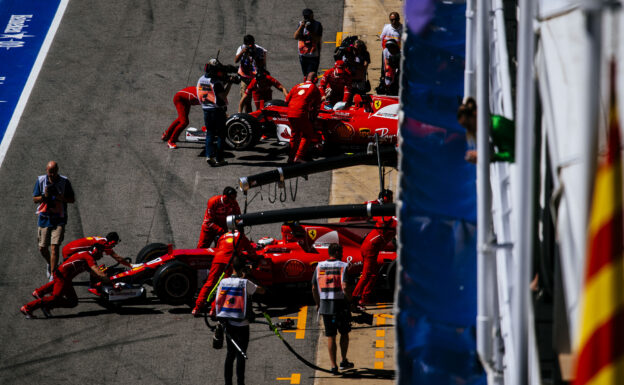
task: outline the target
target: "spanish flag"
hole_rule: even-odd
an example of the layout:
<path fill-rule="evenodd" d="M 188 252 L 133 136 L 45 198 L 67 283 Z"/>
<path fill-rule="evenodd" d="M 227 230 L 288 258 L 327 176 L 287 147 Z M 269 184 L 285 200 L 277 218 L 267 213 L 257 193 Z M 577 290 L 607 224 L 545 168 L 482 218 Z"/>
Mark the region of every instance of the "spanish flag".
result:
<path fill-rule="evenodd" d="M 588 233 L 588 252 L 586 260 L 586 266 L 577 361 L 574 385 L 624 384 L 624 235 L 622 195 L 622 170 L 620 136 L 615 81 L 615 63 L 611 62 L 611 66 L 608 147 L 607 157 L 599 164 L 596 176 Z"/>

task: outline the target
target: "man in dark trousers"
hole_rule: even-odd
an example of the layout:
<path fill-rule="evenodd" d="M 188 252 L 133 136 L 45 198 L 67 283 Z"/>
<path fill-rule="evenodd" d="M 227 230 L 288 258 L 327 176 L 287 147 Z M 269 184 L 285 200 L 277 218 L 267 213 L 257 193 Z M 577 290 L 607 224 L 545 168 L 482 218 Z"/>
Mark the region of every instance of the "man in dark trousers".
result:
<path fill-rule="evenodd" d="M 103 255 L 104 246 L 96 242 L 89 251 L 83 251 L 73 255 L 56 269 L 53 276 L 53 280 L 41 287 L 35 290 L 32 294 L 36 299 L 21 307 L 20 311 L 29 319 L 35 318 L 32 312 L 41 307 L 47 317 L 49 315 L 48 310 L 58 307 L 74 308 L 78 303 L 78 299 L 71 280 L 80 273 L 87 271 L 104 281 L 110 282 L 109 278 L 99 269 L 96 263 Z"/>
<path fill-rule="evenodd" d="M 342 246 L 336 243 L 328 245 L 329 258 L 325 261 L 319 262 L 313 276 L 312 283 L 312 293 L 320 314 L 322 315 L 325 328 L 325 334 L 327 338 L 329 355 L 332 366 L 331 371 L 335 376 L 339 373 L 336 358 L 337 354 L 336 337 L 338 331 L 340 334 L 340 348 L 342 360 L 339 365 L 341 370 L 353 368 L 354 364 L 348 361 L 347 354 L 349 342 L 350 320 L 349 303 L 351 299 L 347 285 L 347 272 L 348 264 L 341 261 L 342 255 Z"/>
<path fill-rule="evenodd" d="M 234 345 L 234 342 L 242 352 L 246 352 L 249 343 L 250 329 L 248 320 L 251 310 L 251 297 L 254 293 L 265 294 L 265 289 L 246 279 L 246 262 L 244 257 L 238 255 L 233 262 L 234 273 L 231 277 L 223 279 L 220 283 L 216 294 L 214 313 L 219 320 L 224 324 L 227 344 L 227 351 L 224 368 L 225 385 L 232 385 L 234 359 L 236 360 L 237 385 L 244 385 L 245 367 L 245 359 Z"/>
<path fill-rule="evenodd" d="M 314 19 L 314 15 L 311 9 L 307 8 L 302 11 L 303 20 L 299 22 L 298 27 L 293 36 L 298 42 L 299 57 L 304 79 L 310 73 L 317 74 L 320 61 L 321 41 L 323 30 L 322 24 Z"/>

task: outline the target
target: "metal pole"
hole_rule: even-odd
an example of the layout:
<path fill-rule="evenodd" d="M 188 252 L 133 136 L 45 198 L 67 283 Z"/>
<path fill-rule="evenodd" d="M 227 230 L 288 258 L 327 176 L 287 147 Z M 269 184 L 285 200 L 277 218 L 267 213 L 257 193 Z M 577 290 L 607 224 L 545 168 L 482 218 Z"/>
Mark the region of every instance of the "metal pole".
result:
<path fill-rule="evenodd" d="M 490 147 L 489 142 L 490 132 L 489 93 L 490 75 L 489 71 L 490 63 L 489 46 L 490 0 L 477 0 L 477 58 L 477 152 L 477 287 L 477 351 L 481 361 L 488 374 L 489 383 L 494 383 L 496 376 L 492 368 L 493 354 L 493 326 L 495 321 L 492 316 L 495 312 L 497 290 L 496 281 L 496 270 L 494 249 L 490 246 L 492 242 L 492 196 L 490 182 Z"/>
<path fill-rule="evenodd" d="M 586 238 L 590 207 L 597 160 L 598 141 L 599 104 L 601 97 L 600 91 L 601 57 L 601 44 L 602 14 L 601 10 L 604 4 L 603 0 L 586 0 L 583 5 L 583 10 L 585 18 L 585 24 L 584 35 L 586 48 L 583 63 L 584 88 L 583 92 L 586 96 L 581 106 L 583 133 L 581 139 L 585 145 L 585 149 L 580 154 L 582 160 L 580 169 L 580 178 L 584 182 L 582 191 L 579 197 L 580 214 L 579 221 L 573 225 L 577 227 L 575 233 L 581 235 L 577 241 L 579 255 L 576 261 L 585 261 Z M 570 331 L 571 341 L 575 341 L 578 335 L 578 306 L 570 317 L 571 323 Z M 573 279 L 578 282 L 582 282 L 582 276 L 577 277 L 566 277 L 566 279 Z M 577 270 L 582 274 L 583 269 Z"/>
<path fill-rule="evenodd" d="M 534 121 L 535 86 L 534 81 L 534 43 L 535 37 L 533 29 L 534 17 L 536 8 L 534 0 L 525 0 L 519 2 L 518 47 L 518 64 L 517 123 L 515 152 L 516 156 L 517 177 L 513 192 L 516 223 L 515 252 L 515 264 L 512 294 L 512 329 L 516 366 L 515 375 L 512 380 L 514 385 L 527 385 L 529 380 L 528 352 L 530 312 L 530 293 L 529 284 L 531 280 L 531 267 L 533 251 L 531 227 L 533 223 L 535 198 L 533 173 L 535 160 L 533 155 L 535 142 Z"/>
<path fill-rule="evenodd" d="M 475 74 L 475 48 L 474 44 L 476 32 L 475 31 L 476 26 L 475 21 L 475 4 L 476 0 L 466 0 L 466 42 L 464 88 L 464 97 L 470 96 L 474 97 L 476 93 Z"/>
<path fill-rule="evenodd" d="M 507 47 L 503 0 L 493 0 L 493 9 L 498 37 L 498 41 L 499 45 L 497 53 L 500 68 L 500 72 L 503 106 L 503 115 L 509 119 L 514 120 L 514 114 L 512 92 L 512 85 L 510 76 L 509 59 Z"/>

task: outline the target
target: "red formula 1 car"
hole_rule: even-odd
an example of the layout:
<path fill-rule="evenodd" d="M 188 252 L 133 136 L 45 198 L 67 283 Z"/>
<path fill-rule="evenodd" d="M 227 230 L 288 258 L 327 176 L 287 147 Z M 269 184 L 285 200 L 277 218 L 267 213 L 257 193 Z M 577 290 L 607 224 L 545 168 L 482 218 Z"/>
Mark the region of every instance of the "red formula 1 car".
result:
<path fill-rule="evenodd" d="M 375 133 L 379 135 L 381 143 L 397 144 L 397 139 L 399 102 L 398 97 L 373 95 L 356 95 L 353 105 L 348 108 L 337 109 L 345 105 L 339 102 L 334 109 L 328 109 L 323 105 L 315 121 L 315 126 L 318 137 L 313 146 L 320 150 L 330 147 L 350 148 L 361 147 L 374 140 Z M 283 100 L 271 100 L 265 104 L 263 108 L 249 114 L 241 113 L 231 115 L 227 121 L 225 143 L 234 150 L 245 150 L 253 148 L 263 135 L 272 136 L 277 136 L 278 141 L 285 143 L 289 142 L 291 136 L 289 122 L 287 118 L 288 108 Z M 195 128 L 189 128 L 186 132 L 186 142 L 200 142 L 205 140 L 205 133 Z"/>
<path fill-rule="evenodd" d="M 306 289 L 310 287 L 310 282 L 317 263 L 328 258 L 328 244 L 339 243 L 343 246 L 343 260 L 350 260 L 349 273 L 357 277 L 362 269 L 362 258 L 360 252 L 360 245 L 371 227 L 357 227 L 357 223 L 353 222 L 354 227 L 332 227 L 332 225 L 300 225 L 296 223 L 283 224 L 281 228 L 281 239 L 263 238 L 255 243 L 258 255 L 262 257 L 250 274 L 256 282 L 266 287 L 274 288 L 281 292 L 280 288 L 293 289 Z M 137 288 L 145 284 L 153 285 L 154 293 L 162 302 L 173 305 L 187 304 L 191 302 L 198 288 L 207 277 L 215 251 L 211 248 L 199 249 L 176 249 L 161 243 L 155 243 L 145 246 L 138 254 L 136 260 L 138 266 L 111 276 L 111 280 L 117 284 L 117 291 L 99 286 L 105 300 L 109 294 L 125 299 L 124 290 L 136 292 Z M 384 251 L 380 252 L 378 260 L 380 267 L 379 283 L 388 289 L 393 289 L 396 266 L 396 249 L 391 243 Z"/>

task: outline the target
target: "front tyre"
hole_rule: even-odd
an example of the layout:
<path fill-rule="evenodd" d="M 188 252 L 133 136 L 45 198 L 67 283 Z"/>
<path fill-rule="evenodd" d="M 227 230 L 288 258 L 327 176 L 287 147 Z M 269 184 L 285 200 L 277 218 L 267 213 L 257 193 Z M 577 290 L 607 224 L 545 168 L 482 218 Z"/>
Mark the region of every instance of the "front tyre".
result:
<path fill-rule="evenodd" d="M 179 305 L 186 304 L 191 302 L 197 288 L 197 274 L 191 267 L 184 263 L 178 261 L 174 261 L 160 267 L 156 272 L 153 279 L 154 285 L 154 290 L 158 298 L 163 302 L 170 305 Z"/>
<path fill-rule="evenodd" d="M 166 244 L 160 243 L 151 243 L 142 248 L 137 255 L 135 262 L 137 264 L 145 263 L 167 254 L 168 248 Z"/>
<path fill-rule="evenodd" d="M 225 142 L 228 147 L 233 150 L 249 150 L 258 142 L 260 135 L 260 125 L 256 118 L 248 114 L 243 113 L 239 113 L 231 116 L 226 122 L 226 127 Z"/>

